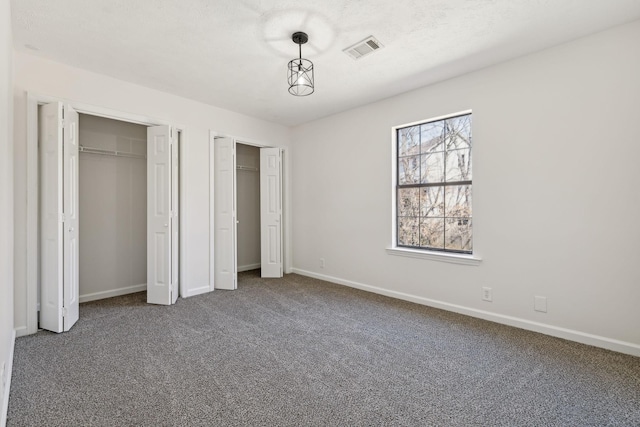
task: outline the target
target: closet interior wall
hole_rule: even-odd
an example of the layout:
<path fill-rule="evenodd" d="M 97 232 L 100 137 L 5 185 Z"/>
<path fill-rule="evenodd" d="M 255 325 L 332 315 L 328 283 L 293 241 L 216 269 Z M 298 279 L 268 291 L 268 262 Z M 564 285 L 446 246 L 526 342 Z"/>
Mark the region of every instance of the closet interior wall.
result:
<path fill-rule="evenodd" d="M 236 196 L 237 217 L 238 221 L 237 228 L 237 268 L 238 272 L 260 268 L 261 258 L 260 217 L 260 149 L 246 144 L 236 143 L 236 183 L 237 187 Z"/>
<path fill-rule="evenodd" d="M 80 113 L 79 126 L 79 140 L 81 148 L 79 164 L 79 243 L 80 247 L 79 264 L 79 290 L 81 302 L 146 290 L 147 258 L 147 178 L 146 174 L 147 130 L 146 126 L 88 115 Z"/>

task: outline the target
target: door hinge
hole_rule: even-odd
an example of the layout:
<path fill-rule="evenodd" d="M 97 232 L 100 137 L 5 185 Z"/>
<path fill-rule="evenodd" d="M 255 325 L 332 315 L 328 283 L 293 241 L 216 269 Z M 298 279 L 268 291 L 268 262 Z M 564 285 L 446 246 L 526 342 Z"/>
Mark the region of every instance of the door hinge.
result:
<path fill-rule="evenodd" d="M 68 312 L 67 308 L 62 308 L 62 315 L 63 317 L 67 317 L 68 313 Z"/>
<path fill-rule="evenodd" d="M 65 222 L 65 216 L 64 214 L 60 214 L 60 222 L 63 223 Z"/>

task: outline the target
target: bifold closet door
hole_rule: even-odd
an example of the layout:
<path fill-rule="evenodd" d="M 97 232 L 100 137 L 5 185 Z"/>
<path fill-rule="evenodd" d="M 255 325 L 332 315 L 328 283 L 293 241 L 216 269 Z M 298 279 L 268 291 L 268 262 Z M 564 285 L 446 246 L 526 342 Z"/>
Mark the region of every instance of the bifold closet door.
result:
<path fill-rule="evenodd" d="M 41 293 L 40 316 L 40 327 L 55 332 L 68 331 L 79 319 L 79 272 L 78 221 L 79 217 L 78 204 L 78 168 L 78 114 L 72 108 L 61 103 L 51 103 L 40 107 L 39 122 L 39 170 L 40 264 L 40 287 Z"/>
<path fill-rule="evenodd" d="M 178 292 L 177 283 L 172 283 L 174 276 L 171 271 L 175 268 L 172 261 L 173 245 L 173 234 L 172 229 L 174 225 L 172 207 L 172 175 L 178 172 L 173 170 L 172 161 L 174 144 L 171 126 L 156 126 L 147 128 L 147 303 L 169 305 L 176 301 Z M 175 277 L 179 276 L 176 271 Z"/>
<path fill-rule="evenodd" d="M 171 248 L 171 283 L 172 295 L 171 299 L 173 305 L 176 303 L 179 293 L 179 240 L 179 210 L 179 202 L 180 198 L 179 191 L 179 135 L 175 128 L 172 137 L 171 162 L 171 229 L 172 233 Z"/>
<path fill-rule="evenodd" d="M 260 148 L 260 201 L 261 235 L 261 277 L 278 278 L 283 276 L 282 245 L 282 157 L 280 148 Z"/>
<path fill-rule="evenodd" d="M 215 138 L 214 143 L 214 251 L 214 289 L 233 290 L 237 288 L 237 252 L 236 241 L 237 233 L 235 181 L 236 173 L 235 140 L 231 138 Z"/>
<path fill-rule="evenodd" d="M 63 163 L 64 167 L 63 178 L 63 206 L 64 216 L 63 239 L 64 280 L 63 291 L 63 331 L 67 331 L 79 320 L 79 117 L 78 113 L 69 106 L 64 107 L 64 128 L 63 132 L 64 138 L 64 148 Z"/>

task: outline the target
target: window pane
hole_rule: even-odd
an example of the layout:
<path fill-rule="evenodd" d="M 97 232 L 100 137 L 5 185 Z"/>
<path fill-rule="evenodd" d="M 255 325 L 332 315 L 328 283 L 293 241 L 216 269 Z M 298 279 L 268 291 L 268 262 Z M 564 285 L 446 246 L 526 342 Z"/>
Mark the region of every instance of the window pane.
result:
<path fill-rule="evenodd" d="M 420 205 L 421 209 L 420 214 L 423 217 L 444 217 L 445 198 L 444 187 L 442 186 L 435 187 L 420 188 L 420 198 L 421 196 Z"/>
<path fill-rule="evenodd" d="M 413 156 L 409 157 L 403 157 L 399 158 L 398 165 L 398 174 L 399 172 L 398 181 L 399 185 L 410 184 L 415 184 L 419 183 L 420 173 L 420 169 L 419 156 Z"/>
<path fill-rule="evenodd" d="M 472 185 L 467 185 L 459 186 L 453 185 L 445 187 L 445 217 L 472 217 Z"/>
<path fill-rule="evenodd" d="M 420 246 L 440 249 L 444 248 L 444 218 L 422 218 L 420 225 Z"/>
<path fill-rule="evenodd" d="M 399 129 L 397 137 L 398 137 L 398 157 L 406 156 L 415 155 L 419 154 L 420 150 L 419 144 L 420 140 L 419 130 L 419 126 L 413 126 L 407 128 Z"/>
<path fill-rule="evenodd" d="M 466 115 L 424 123 L 397 130 L 397 214 L 396 221 L 398 246 L 403 246 L 472 253 L 472 185 L 461 185 L 465 182 L 472 183 L 472 115 Z"/>
<path fill-rule="evenodd" d="M 417 217 L 411 218 L 405 217 L 403 218 L 398 218 L 398 229 L 397 233 L 398 239 L 398 245 L 405 246 L 414 246 L 414 247 L 419 245 L 419 221 Z"/>
<path fill-rule="evenodd" d="M 419 216 L 420 204 L 420 188 L 406 188 L 404 189 L 398 189 L 397 195 L 398 211 L 398 216 L 403 217 L 415 217 Z"/>
<path fill-rule="evenodd" d="M 472 218 L 447 218 L 446 222 L 445 237 L 445 249 L 464 251 L 472 251 Z"/>
<path fill-rule="evenodd" d="M 436 152 L 421 156 L 421 183 L 427 183 L 440 182 L 444 181 L 444 152 Z"/>
<path fill-rule="evenodd" d="M 446 182 L 464 181 L 468 181 L 472 180 L 471 155 L 471 148 L 462 149 L 447 151 L 446 156 Z"/>
<path fill-rule="evenodd" d="M 439 121 L 435 122 L 429 123 L 421 125 L 421 152 L 424 154 L 436 151 L 444 151 L 444 121 Z"/>
<path fill-rule="evenodd" d="M 466 148 L 470 148 L 472 144 L 471 123 L 471 115 L 464 116 L 448 119 L 446 121 L 446 150 L 450 150 Z"/>

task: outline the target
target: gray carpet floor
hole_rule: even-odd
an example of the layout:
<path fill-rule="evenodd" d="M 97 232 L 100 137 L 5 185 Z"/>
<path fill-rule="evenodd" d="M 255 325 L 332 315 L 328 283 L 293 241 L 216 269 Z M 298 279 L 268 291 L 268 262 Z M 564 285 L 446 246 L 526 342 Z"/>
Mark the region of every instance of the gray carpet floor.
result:
<path fill-rule="evenodd" d="M 219 291 L 178 301 L 174 307 L 146 305 L 144 293 L 81 304 L 80 321 L 66 334 L 41 333 L 17 339 L 7 426 L 387 426 L 640 426 L 640 358 L 629 356 L 389 298 L 296 275 L 263 280 L 255 272 L 241 273 L 237 292 Z"/>

